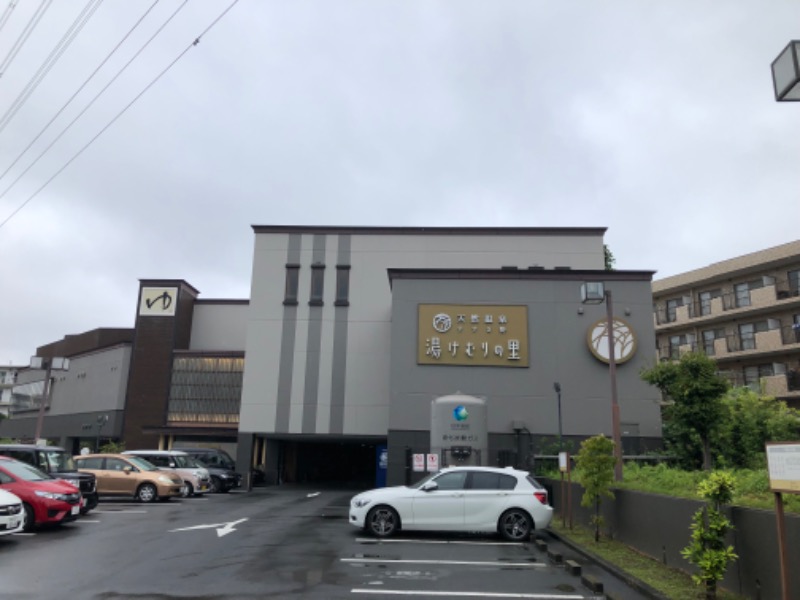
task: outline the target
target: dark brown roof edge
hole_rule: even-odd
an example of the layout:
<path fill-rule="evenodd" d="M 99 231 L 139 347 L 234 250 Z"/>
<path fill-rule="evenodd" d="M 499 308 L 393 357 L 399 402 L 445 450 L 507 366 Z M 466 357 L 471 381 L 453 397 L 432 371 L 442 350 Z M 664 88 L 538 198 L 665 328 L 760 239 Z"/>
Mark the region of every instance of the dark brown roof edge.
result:
<path fill-rule="evenodd" d="M 249 305 L 250 300 L 246 299 L 197 299 L 195 302 L 196 305 L 205 304 L 232 305 Z"/>
<path fill-rule="evenodd" d="M 276 233 L 289 234 L 293 233 L 310 234 L 350 234 L 354 235 L 365 234 L 422 235 L 486 235 L 509 236 L 532 235 L 581 235 L 588 236 L 597 235 L 601 236 L 607 231 L 607 227 L 412 227 L 390 226 L 327 226 L 275 225 L 251 225 L 255 233 Z"/>
<path fill-rule="evenodd" d="M 509 279 L 587 281 L 651 281 L 656 271 L 626 271 L 551 269 L 530 269 L 526 268 L 510 269 L 412 269 L 390 268 L 387 271 L 390 282 L 397 279 Z"/>

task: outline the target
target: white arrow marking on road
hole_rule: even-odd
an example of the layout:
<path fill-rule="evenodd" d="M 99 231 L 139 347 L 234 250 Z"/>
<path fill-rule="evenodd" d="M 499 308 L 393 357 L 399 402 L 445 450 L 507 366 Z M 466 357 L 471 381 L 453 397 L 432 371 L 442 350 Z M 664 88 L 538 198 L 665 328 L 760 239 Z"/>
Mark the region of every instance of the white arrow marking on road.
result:
<path fill-rule="evenodd" d="M 322 493 L 320 492 L 313 492 L 315 493 L 311 493 L 307 494 L 307 498 L 312 498 L 320 495 Z"/>
<path fill-rule="evenodd" d="M 169 532 L 175 532 L 196 530 L 216 528 L 218 537 L 222 537 L 234 531 L 236 531 L 235 526 L 248 520 L 248 518 L 244 518 L 236 521 L 225 523 L 200 525 L 170 530 Z"/>

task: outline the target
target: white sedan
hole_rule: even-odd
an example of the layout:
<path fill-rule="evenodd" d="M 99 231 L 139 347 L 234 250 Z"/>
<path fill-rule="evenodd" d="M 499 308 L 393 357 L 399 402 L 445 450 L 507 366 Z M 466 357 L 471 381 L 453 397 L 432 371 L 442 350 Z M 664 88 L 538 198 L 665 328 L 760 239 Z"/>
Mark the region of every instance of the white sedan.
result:
<path fill-rule="evenodd" d="M 476 467 L 447 468 L 431 475 L 412 486 L 401 486 L 376 489 L 361 493 L 351 499 L 349 520 L 352 525 L 363 528 L 377 537 L 387 537 L 399 530 L 465 531 L 472 532 L 499 532 L 504 539 L 511 541 L 526 541 L 533 530 L 546 528 L 552 520 L 554 510 L 548 505 L 547 490 L 527 472 L 510 468 Z"/>
<path fill-rule="evenodd" d="M 19 497 L 7 491 L 0 489 L 0 536 L 21 532 L 23 528 L 23 504 Z"/>

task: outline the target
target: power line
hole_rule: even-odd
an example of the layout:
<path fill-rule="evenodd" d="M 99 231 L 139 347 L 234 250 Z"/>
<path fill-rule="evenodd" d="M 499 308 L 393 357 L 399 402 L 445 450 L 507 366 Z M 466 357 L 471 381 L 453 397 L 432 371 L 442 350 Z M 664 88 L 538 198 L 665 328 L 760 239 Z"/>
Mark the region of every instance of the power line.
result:
<path fill-rule="evenodd" d="M 8 67 L 21 49 L 48 9 L 53 0 L 42 0 L 42 1 L 32 17 L 28 22 L 20 35 L 17 39 L 4 60 L 0 65 L 0 78 L 4 74 Z"/>
<path fill-rule="evenodd" d="M 103 0 L 89 0 L 82 11 L 55 46 L 34 75 L 28 82 L 0 120 L 0 133 L 1 133 L 56 63 L 89 21 Z"/>
<path fill-rule="evenodd" d="M 0 18 L 0 31 L 1 31 L 9 19 L 11 14 L 16 6 L 14 0 L 11 0 Z"/>
<path fill-rule="evenodd" d="M 105 126 L 92 138 L 57 171 L 34 192 L 16 209 L 4 220 L 0 224 L 0 229 L 4 226 L 73 162 L 96 140 L 108 129 L 141 97 L 189 51 L 194 47 L 198 45 L 203 36 L 207 33 L 237 4 L 239 0 L 233 0 L 229 6 L 223 11 L 199 34 L 189 46 L 185 49 L 164 69 L 138 94 Z"/>
<path fill-rule="evenodd" d="M 17 177 L 0 195 L 1 200 L 30 170 L 67 132 L 89 109 L 122 74 L 172 20 L 187 4 L 190 0 L 185 0 L 140 48 L 116 74 L 90 101 L 50 143 Z"/>
<path fill-rule="evenodd" d="M 116 52 L 147 16 L 154 8 L 160 0 L 155 0 L 152 4 L 123 37 L 119 42 L 72 95 L 26 147 L 22 151 L 0 176 L 0 180 L 2 180 L 52 124 L 63 112 L 69 105 L 106 63 Z"/>

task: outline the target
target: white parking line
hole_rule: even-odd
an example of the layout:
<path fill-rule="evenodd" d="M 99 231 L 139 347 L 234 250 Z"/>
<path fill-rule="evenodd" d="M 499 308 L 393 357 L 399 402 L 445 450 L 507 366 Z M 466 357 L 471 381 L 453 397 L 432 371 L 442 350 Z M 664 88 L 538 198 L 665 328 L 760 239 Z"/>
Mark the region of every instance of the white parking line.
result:
<path fill-rule="evenodd" d="M 454 591 L 431 591 L 417 590 L 413 591 L 399 590 L 389 590 L 377 588 L 370 589 L 354 588 L 350 593 L 359 594 L 390 595 L 423 596 L 428 597 L 438 596 L 443 597 L 449 596 L 456 597 L 504 598 L 518 598 L 544 600 L 589 600 L 586 596 L 570 594 L 515 593 L 472 592 Z"/>
<path fill-rule="evenodd" d="M 78 522 L 83 523 L 99 523 L 102 521 L 96 520 L 92 520 L 82 519 Z"/>
<path fill-rule="evenodd" d="M 29 537 L 37 535 L 34 533 L 16 533 L 11 535 L 23 537 Z"/>
<path fill-rule="evenodd" d="M 148 512 L 144 510 L 94 510 L 93 512 L 96 514 L 145 514 Z"/>
<path fill-rule="evenodd" d="M 364 558 L 342 558 L 341 561 L 351 563 L 369 563 L 392 564 L 419 564 L 442 565 L 461 565 L 478 566 L 513 567 L 540 568 L 547 566 L 542 563 L 520 562 L 490 561 L 466 561 L 444 560 L 427 560 L 405 559 L 386 559 Z"/>
<path fill-rule="evenodd" d="M 388 539 L 368 538 L 356 538 L 357 543 L 404 543 L 427 544 L 452 544 L 475 545 L 504 546 L 526 546 L 525 542 L 489 542 L 461 540 L 432 540 L 400 539 L 392 538 Z"/>

